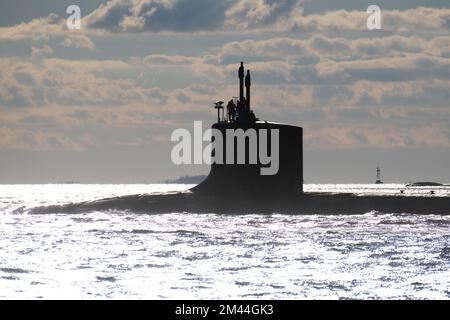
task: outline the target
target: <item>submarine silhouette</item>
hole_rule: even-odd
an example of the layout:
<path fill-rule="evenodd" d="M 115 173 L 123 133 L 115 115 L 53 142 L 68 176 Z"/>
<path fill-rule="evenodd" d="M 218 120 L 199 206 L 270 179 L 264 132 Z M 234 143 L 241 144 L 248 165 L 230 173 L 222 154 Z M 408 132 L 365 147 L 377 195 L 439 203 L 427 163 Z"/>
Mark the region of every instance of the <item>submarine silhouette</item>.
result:
<path fill-rule="evenodd" d="M 226 118 L 222 100 L 215 103 L 218 119 L 211 127 L 223 137 L 222 144 L 215 144 L 212 154 L 213 159 L 219 152 L 233 161 L 212 162 L 209 176 L 201 183 L 188 191 L 161 194 L 133 195 L 72 204 L 36 208 L 31 210 L 31 214 L 56 213 L 79 213 L 93 211 L 116 210 L 128 210 L 141 213 L 168 213 L 175 212 L 236 214 L 257 213 L 267 214 L 276 213 L 299 214 L 363 214 L 369 212 L 427 214 L 450 214 L 450 197 L 419 195 L 394 194 L 386 195 L 370 195 L 347 193 L 308 193 L 303 191 L 303 128 L 290 125 L 258 120 L 251 107 L 251 78 L 249 70 L 246 76 L 242 61 L 238 71 L 239 85 L 239 101 L 230 100 L 226 106 L 227 112 Z M 272 155 L 277 155 L 277 170 L 270 174 L 260 174 L 268 165 L 257 152 L 264 148 Z M 228 147 L 231 138 L 237 140 L 238 132 L 245 138 L 240 150 L 237 143 L 231 143 L 232 149 Z M 276 146 L 271 139 L 263 139 L 273 133 L 277 135 Z M 239 164 L 238 150 L 244 151 L 244 157 Z M 251 149 L 251 136 L 257 143 L 257 148 Z M 255 149 L 257 153 L 256 160 L 250 161 Z M 247 92 L 244 97 L 244 85 Z M 235 133 L 227 136 L 227 132 Z M 212 144 L 218 142 L 213 139 Z M 251 132 L 255 135 L 246 134 Z"/>
<path fill-rule="evenodd" d="M 244 66 L 242 61 L 238 72 L 239 82 L 239 101 L 230 100 L 227 105 L 228 115 L 225 119 L 218 114 L 218 122 L 212 125 L 221 138 L 221 143 L 215 146 L 213 153 L 219 149 L 223 159 L 227 159 L 226 163 L 212 162 L 211 170 L 206 180 L 190 190 L 195 194 L 200 195 L 226 197 L 234 197 L 236 202 L 251 199 L 253 203 L 257 198 L 264 197 L 297 196 L 303 194 L 303 128 L 295 126 L 264 121 L 257 119 L 251 107 L 251 78 L 249 69 L 245 78 L 246 95 L 244 98 Z M 276 170 L 270 174 L 263 174 L 264 170 L 269 165 L 260 159 L 262 148 L 270 152 L 271 160 L 276 159 L 276 164 L 271 161 L 270 165 L 276 166 Z M 238 149 L 238 141 L 240 137 L 242 148 Z M 216 103 L 216 107 L 221 108 L 222 101 Z M 272 142 L 273 133 L 278 138 Z M 238 161 L 240 152 L 242 156 L 242 162 Z M 255 146 L 251 148 L 252 141 Z M 254 161 L 250 161 L 253 155 Z M 228 153 L 232 154 L 228 158 Z"/>

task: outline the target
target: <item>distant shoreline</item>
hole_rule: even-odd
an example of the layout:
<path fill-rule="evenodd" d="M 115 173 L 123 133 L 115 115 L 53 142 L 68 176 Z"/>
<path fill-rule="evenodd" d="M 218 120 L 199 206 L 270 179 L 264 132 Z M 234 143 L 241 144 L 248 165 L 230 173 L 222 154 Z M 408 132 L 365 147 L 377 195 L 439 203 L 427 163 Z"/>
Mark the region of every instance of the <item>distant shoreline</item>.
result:
<path fill-rule="evenodd" d="M 171 180 L 166 180 L 162 183 L 169 184 L 198 184 L 204 181 L 207 177 L 206 175 L 197 175 L 195 176 L 183 176 L 179 178 Z"/>

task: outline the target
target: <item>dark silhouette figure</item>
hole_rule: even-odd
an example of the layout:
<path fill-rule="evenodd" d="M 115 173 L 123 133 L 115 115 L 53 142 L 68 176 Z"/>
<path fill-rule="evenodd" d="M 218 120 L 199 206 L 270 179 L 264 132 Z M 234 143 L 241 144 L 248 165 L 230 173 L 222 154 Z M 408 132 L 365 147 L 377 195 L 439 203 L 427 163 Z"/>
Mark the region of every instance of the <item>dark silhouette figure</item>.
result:
<path fill-rule="evenodd" d="M 228 120 L 231 122 L 235 122 L 236 116 L 236 106 L 233 101 L 234 100 L 230 100 L 227 105 L 228 116 Z"/>

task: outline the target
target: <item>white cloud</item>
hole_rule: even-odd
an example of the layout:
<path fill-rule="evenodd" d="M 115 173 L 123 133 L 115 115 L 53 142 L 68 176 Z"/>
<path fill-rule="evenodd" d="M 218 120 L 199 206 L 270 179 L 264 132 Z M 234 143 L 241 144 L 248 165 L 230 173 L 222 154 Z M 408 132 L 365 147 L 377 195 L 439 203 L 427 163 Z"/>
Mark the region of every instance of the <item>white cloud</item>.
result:
<path fill-rule="evenodd" d="M 32 47 L 32 51 L 31 56 L 33 59 L 39 59 L 50 56 L 54 53 L 54 51 L 50 46 L 46 45 L 42 46 L 44 47 Z"/>
<path fill-rule="evenodd" d="M 305 125 L 307 144 L 325 148 L 370 146 L 375 147 L 450 147 L 448 129 L 450 90 L 450 38 L 447 27 L 448 10 L 424 9 L 385 12 L 385 30 L 396 31 L 395 36 L 385 32 L 368 37 L 367 30 L 362 30 L 366 17 L 365 12 L 334 11 L 318 15 L 305 16 L 298 1 L 230 1 L 225 8 L 212 1 L 199 3 L 208 8 L 199 15 L 212 15 L 198 19 L 197 13 L 178 21 L 174 20 L 190 1 L 114 0 L 93 12 L 83 23 L 92 28 L 76 32 L 65 30 L 62 22 L 53 15 L 9 28 L 0 28 L 0 41 L 32 40 L 31 58 L 0 58 L 0 123 L 22 128 L 6 135 L 0 148 L 13 147 L 42 149 L 57 148 L 80 150 L 96 143 L 95 137 L 76 138 L 63 135 L 66 129 L 88 126 L 107 128 L 131 128 L 150 127 L 159 135 L 169 127 L 179 126 L 196 119 L 214 119 L 212 101 L 227 99 L 237 95 L 237 66 L 242 59 L 253 72 L 253 103 L 260 118 Z M 232 41 L 193 56 L 179 54 L 150 54 L 142 58 L 73 60 L 58 58 L 56 48 L 45 42 L 51 39 L 60 46 L 77 47 L 96 50 L 90 34 L 114 38 L 114 32 L 158 32 L 233 31 L 237 30 L 265 38 L 261 40 Z M 169 89 L 158 86 L 158 75 L 164 72 L 166 77 L 188 78 L 187 84 L 175 85 Z M 134 145 L 147 141 L 143 136 L 128 140 Z M 418 27 L 420 21 L 424 27 L 413 36 L 407 33 Z M 152 75 L 156 80 L 151 85 L 141 80 Z M 41 125 L 56 126 L 44 135 Z M 210 17 L 219 17 L 216 22 L 209 21 Z M 295 31 L 287 36 L 285 31 Z"/>
<path fill-rule="evenodd" d="M 220 31 L 242 31 L 297 32 L 339 32 L 346 31 L 367 32 L 366 22 L 368 15 L 365 10 L 355 11 L 340 10 L 308 15 L 303 14 L 303 0 L 282 0 L 278 1 L 260 0 L 238 0 L 220 1 L 198 0 L 112 0 L 92 12 L 84 21 L 90 28 L 106 30 L 117 32 L 158 32 L 163 31 L 188 32 L 205 31 L 209 32 Z M 420 7 L 401 11 L 397 10 L 383 10 L 383 32 L 439 32 L 448 33 L 450 17 L 450 9 Z"/>
<path fill-rule="evenodd" d="M 61 39 L 61 45 L 67 47 L 82 48 L 90 50 L 94 50 L 95 46 L 91 39 L 85 34 L 83 30 L 67 30 L 64 19 L 60 19 L 56 14 L 53 13 L 46 17 L 39 18 L 10 27 L 0 27 L 0 40 L 5 41 L 12 41 L 31 40 L 35 42 L 40 41 L 48 41 L 53 38 Z"/>

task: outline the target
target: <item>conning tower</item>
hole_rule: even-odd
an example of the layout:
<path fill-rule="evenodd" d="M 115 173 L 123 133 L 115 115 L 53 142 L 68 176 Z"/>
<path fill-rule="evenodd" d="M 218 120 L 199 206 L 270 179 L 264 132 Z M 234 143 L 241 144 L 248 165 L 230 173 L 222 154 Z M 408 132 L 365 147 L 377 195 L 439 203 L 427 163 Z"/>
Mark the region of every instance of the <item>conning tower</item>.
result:
<path fill-rule="evenodd" d="M 242 61 L 238 70 L 239 86 L 239 99 L 236 104 L 231 98 L 226 107 L 228 116 L 220 118 L 212 127 L 222 134 L 222 144 L 213 138 L 213 160 L 217 153 L 223 153 L 222 162 L 218 161 L 212 163 L 210 173 L 205 181 L 192 189 L 194 193 L 215 196 L 222 196 L 226 195 L 235 197 L 270 196 L 297 196 L 303 193 L 303 131 L 301 127 L 259 120 L 251 108 L 251 77 L 249 69 L 246 76 L 243 62 Z M 266 160 L 261 157 L 261 150 L 265 150 L 272 159 L 277 158 L 277 170 L 274 174 L 263 174 L 261 169 L 269 166 Z M 239 162 L 238 153 L 245 150 L 244 164 Z M 244 97 L 244 83 L 246 90 L 246 97 Z M 250 160 L 257 158 L 255 163 Z M 278 135 L 278 140 L 273 138 Z M 251 144 L 256 145 L 256 150 Z M 215 108 L 219 107 L 216 102 Z"/>

